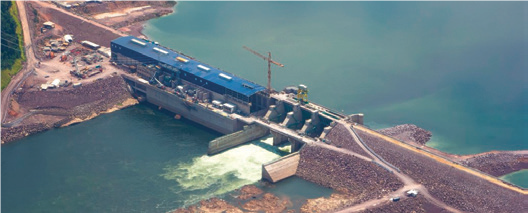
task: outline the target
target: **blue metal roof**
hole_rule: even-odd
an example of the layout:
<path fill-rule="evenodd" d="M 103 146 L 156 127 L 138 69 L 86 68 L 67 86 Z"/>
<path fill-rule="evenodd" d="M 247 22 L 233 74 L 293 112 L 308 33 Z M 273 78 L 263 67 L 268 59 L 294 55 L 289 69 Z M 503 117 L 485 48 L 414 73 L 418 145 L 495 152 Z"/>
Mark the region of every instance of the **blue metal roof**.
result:
<path fill-rule="evenodd" d="M 214 83 L 249 97 L 254 94 L 265 89 L 264 87 L 250 81 L 243 79 L 232 74 L 218 69 L 190 58 L 165 47 L 148 42 L 133 36 L 124 36 L 126 37 L 121 37 L 114 40 L 111 42 L 128 48 L 150 58 L 158 60 L 164 63 L 175 67 L 184 72 L 190 73 L 196 76 Z M 177 57 L 181 57 L 187 59 L 187 64 L 176 60 Z M 210 69 L 209 71 L 205 71 L 197 67 L 199 64 Z M 230 80 L 220 77 L 221 73 L 232 78 Z M 167 55 L 154 49 L 155 47 L 167 52 Z M 146 45 L 143 45 L 137 42 L 133 42 L 133 39 L 142 42 Z"/>

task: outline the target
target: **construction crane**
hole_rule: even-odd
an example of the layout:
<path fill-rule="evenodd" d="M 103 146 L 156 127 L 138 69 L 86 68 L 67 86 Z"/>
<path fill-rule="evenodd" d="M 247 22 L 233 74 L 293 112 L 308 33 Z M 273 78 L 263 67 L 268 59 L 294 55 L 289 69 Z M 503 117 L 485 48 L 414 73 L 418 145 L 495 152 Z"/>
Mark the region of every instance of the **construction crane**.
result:
<path fill-rule="evenodd" d="M 284 65 L 275 61 L 274 62 L 271 58 L 271 52 L 268 52 L 268 57 L 266 57 L 259 53 L 253 50 L 246 46 L 244 46 L 242 47 L 254 54 L 268 62 L 268 77 L 267 90 L 270 95 L 271 93 L 271 65 L 272 63 L 280 67 L 284 67 Z"/>

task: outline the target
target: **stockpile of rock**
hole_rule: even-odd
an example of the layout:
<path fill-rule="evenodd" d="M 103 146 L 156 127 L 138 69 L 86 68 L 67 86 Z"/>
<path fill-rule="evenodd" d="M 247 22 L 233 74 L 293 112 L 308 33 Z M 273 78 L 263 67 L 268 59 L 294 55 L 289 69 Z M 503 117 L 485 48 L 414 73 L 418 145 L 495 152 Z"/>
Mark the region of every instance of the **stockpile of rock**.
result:
<path fill-rule="evenodd" d="M 517 192 L 499 186 L 460 170 L 438 162 L 430 158 L 385 141 L 379 138 L 358 130 L 359 136 L 378 154 L 395 166 L 400 168 L 402 172 L 425 186 L 429 191 L 431 195 L 446 203 L 446 204 L 463 211 L 474 212 L 520 212 L 528 206 L 528 197 Z"/>
<path fill-rule="evenodd" d="M 396 190 L 404 185 L 392 174 L 371 162 L 349 155 L 337 152 L 316 146 L 312 145 L 305 145 L 300 154 L 300 160 L 296 175 L 304 179 L 318 184 L 323 186 L 346 191 L 351 194 L 356 195 L 356 199 L 349 202 L 344 202 L 342 208 L 367 200 L 380 197 L 390 191 Z"/>
<path fill-rule="evenodd" d="M 48 91 L 29 91 L 19 94 L 18 95 L 18 101 L 21 106 L 28 109 L 38 109 L 42 111 L 50 112 L 47 114 L 55 114 L 68 115 L 81 118 L 84 118 L 94 113 L 104 111 L 117 104 L 121 103 L 127 99 L 132 98 L 126 87 L 126 84 L 120 76 L 114 76 L 109 78 L 103 79 L 97 81 L 78 88 L 71 88 Z"/>
<path fill-rule="evenodd" d="M 369 156 L 354 140 L 352 136 L 345 126 L 341 124 L 337 124 L 337 125 L 333 127 L 329 133 L 327 135 L 325 139 L 331 143 L 332 145 L 350 150 L 364 156 L 368 157 Z"/>
<path fill-rule="evenodd" d="M 132 97 L 126 88 L 126 84 L 120 75 L 100 80 L 78 88 L 61 89 L 50 91 L 28 91 L 15 95 L 20 106 L 28 109 L 37 110 L 38 114 L 56 115 L 60 117 L 58 121 L 42 121 L 38 123 L 21 124 L 21 125 L 9 128 L 2 128 L 2 142 L 7 143 L 29 135 L 60 126 L 70 121 L 74 118 L 85 119 L 95 113 L 99 113 L 107 110 L 116 105 Z"/>
<path fill-rule="evenodd" d="M 500 176 L 508 174 L 512 172 L 517 171 L 523 169 L 528 169 L 528 154 L 499 153 L 485 153 L 487 154 L 477 155 L 462 162 L 464 165 L 475 168 L 479 170 L 495 176 Z"/>
<path fill-rule="evenodd" d="M 412 124 L 402 124 L 404 125 L 399 125 L 392 127 L 379 130 L 377 131 L 388 136 L 390 136 L 403 141 L 410 142 L 414 142 L 423 145 L 427 142 L 429 141 L 432 136 L 432 133 L 417 126 Z"/>

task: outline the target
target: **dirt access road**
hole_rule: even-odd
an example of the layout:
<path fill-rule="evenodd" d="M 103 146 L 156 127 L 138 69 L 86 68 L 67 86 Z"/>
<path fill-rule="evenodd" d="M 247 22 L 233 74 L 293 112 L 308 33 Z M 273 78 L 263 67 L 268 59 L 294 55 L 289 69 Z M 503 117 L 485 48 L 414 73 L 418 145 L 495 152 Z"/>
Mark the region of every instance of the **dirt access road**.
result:
<path fill-rule="evenodd" d="M 363 155 L 361 159 L 369 161 L 371 159 L 376 162 L 380 165 L 382 165 L 387 169 L 401 181 L 405 186 L 394 192 L 379 199 L 373 199 L 347 208 L 339 212 L 355 212 L 362 211 L 366 209 L 387 204 L 390 197 L 399 197 L 405 195 L 404 192 L 413 189 L 419 190 L 417 191 L 428 200 L 435 205 L 439 207 L 447 210 L 451 212 L 461 212 L 461 211 L 450 206 L 432 196 L 426 188 L 421 184 L 420 184 L 410 177 L 396 170 L 387 164 L 379 158 L 364 145 L 360 140 L 354 131 L 352 131 L 353 126 L 347 123 L 342 121 L 337 121 L 345 126 L 349 133 L 353 138 L 356 143 L 367 153 L 372 157 L 370 159 L 364 156 Z M 349 150 L 338 148 L 333 148 L 332 150 L 340 152 L 346 154 L 355 156 L 360 155 Z M 326 146 L 330 146 L 325 144 Z"/>
<path fill-rule="evenodd" d="M 15 89 L 17 89 L 22 82 L 29 76 L 34 69 L 35 63 L 39 62 L 35 57 L 32 45 L 33 47 L 26 13 L 25 2 L 23 1 L 16 1 L 19 12 L 20 19 L 24 38 L 24 42 L 26 49 L 26 58 L 27 60 L 25 65 L 16 75 L 12 77 L 11 81 L 5 89 L 1 91 L 1 118 L 2 124 L 5 120 L 6 116 L 9 106 L 10 100 L 11 95 Z"/>

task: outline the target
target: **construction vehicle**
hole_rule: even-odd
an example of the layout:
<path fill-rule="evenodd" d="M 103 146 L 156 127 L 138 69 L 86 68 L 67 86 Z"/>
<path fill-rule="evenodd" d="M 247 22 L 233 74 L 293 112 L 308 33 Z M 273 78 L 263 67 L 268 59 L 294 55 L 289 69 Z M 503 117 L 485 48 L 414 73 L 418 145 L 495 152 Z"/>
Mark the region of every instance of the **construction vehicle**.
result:
<path fill-rule="evenodd" d="M 298 103 L 305 104 L 309 102 L 307 100 L 308 90 L 307 86 L 301 84 L 298 86 L 297 95 L 297 100 L 300 102 Z"/>

